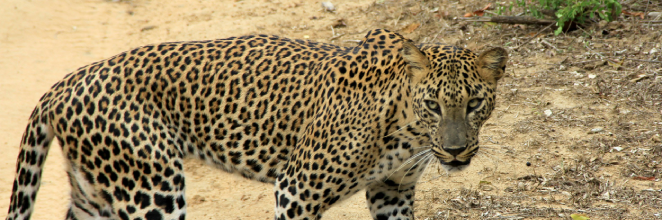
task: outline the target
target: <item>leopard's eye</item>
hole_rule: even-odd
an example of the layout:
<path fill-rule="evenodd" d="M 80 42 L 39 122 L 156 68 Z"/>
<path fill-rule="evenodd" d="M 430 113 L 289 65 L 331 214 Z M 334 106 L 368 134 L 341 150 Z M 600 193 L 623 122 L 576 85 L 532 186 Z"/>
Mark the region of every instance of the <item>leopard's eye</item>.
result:
<path fill-rule="evenodd" d="M 473 99 L 468 102 L 467 113 L 471 112 L 477 109 L 481 104 L 483 100 L 484 99 L 478 98 L 474 99 Z"/>
<path fill-rule="evenodd" d="M 427 108 L 433 111 L 438 114 L 441 114 L 439 107 L 439 104 L 437 102 L 430 100 L 425 100 L 425 105 L 426 103 Z"/>

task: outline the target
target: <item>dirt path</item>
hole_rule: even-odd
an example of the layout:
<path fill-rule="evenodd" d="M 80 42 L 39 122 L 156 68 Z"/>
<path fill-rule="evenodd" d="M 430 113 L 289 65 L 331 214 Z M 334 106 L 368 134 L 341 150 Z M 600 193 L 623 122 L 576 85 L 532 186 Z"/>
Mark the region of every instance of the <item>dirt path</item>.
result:
<path fill-rule="evenodd" d="M 159 2 L 141 1 L 125 2 L 68 0 L 56 1 L 36 0 L 32 1 L 8 0 L 0 2 L 0 80 L 0 150 L 0 218 L 4 219 L 9 202 L 19 141 L 33 107 L 43 93 L 66 74 L 85 64 L 105 58 L 140 45 L 169 41 L 212 39 L 260 32 L 277 34 L 281 23 L 293 22 L 297 18 L 289 15 L 311 16 L 320 12 L 319 2 L 306 3 L 291 1 L 270 2 L 266 1 L 173 1 Z M 200 164 L 194 161 L 186 161 L 187 191 L 189 219 L 273 219 L 273 201 L 272 186 L 246 180 Z M 60 147 L 54 141 L 47 161 L 33 219 L 63 219 L 68 201 L 69 188 Z M 346 218 L 369 219 L 364 199 L 359 195 L 326 213 L 333 219 Z"/>
<path fill-rule="evenodd" d="M 593 219 L 649 219 L 662 217 L 662 198 L 659 181 L 662 175 L 662 98 L 662 64 L 651 62 L 623 61 L 623 56 L 633 59 L 662 59 L 650 49 L 662 50 L 662 31 L 644 27 L 632 17 L 620 17 L 620 21 L 556 36 L 551 31 L 535 35 L 542 27 L 464 22 L 453 18 L 483 6 L 484 2 L 476 0 L 458 1 L 375 0 L 371 1 L 334 0 L 337 12 L 323 12 L 319 1 L 289 0 L 182 0 L 175 1 L 114 0 L 2 0 L 0 6 L 0 151 L 0 219 L 4 219 L 9 201 L 20 139 L 30 114 L 41 95 L 66 74 L 81 66 L 141 45 L 170 41 L 200 40 L 259 33 L 351 46 L 370 29 L 384 28 L 399 32 L 417 42 L 438 42 L 466 47 L 478 51 L 489 45 L 510 47 L 511 56 L 506 75 L 500 82 L 496 110 L 481 132 L 481 149 L 466 172 L 449 175 L 432 165 L 417 186 L 415 213 L 422 219 L 457 219 L 500 218 L 567 219 L 572 213 L 586 213 Z M 228 174 L 195 161 L 185 161 L 188 209 L 188 219 L 273 219 L 273 187 Z M 53 142 L 46 165 L 33 219 L 63 219 L 68 202 L 69 187 L 60 146 Z M 371 219 L 361 192 L 325 213 L 325 219 Z M 649 10 L 662 11 L 662 4 L 650 4 Z M 641 5 L 649 1 L 635 0 L 633 5 Z M 591 128 L 602 128 L 601 132 L 590 133 Z M 621 68 L 612 64 L 620 59 Z M 619 56 L 613 51 L 627 51 Z M 609 55 L 609 62 L 600 57 Z M 596 51 L 606 55 L 596 56 Z"/>
<path fill-rule="evenodd" d="M 54 83 L 68 73 L 85 64 L 99 60 L 140 45 L 169 41 L 211 39 L 255 33 L 269 33 L 298 38 L 315 37 L 318 33 L 309 29 L 328 29 L 323 26 L 338 21 L 332 13 L 323 14 L 319 2 L 292 1 L 230 1 L 218 2 L 198 1 L 156 2 L 140 1 L 125 2 L 64 0 L 55 2 L 42 0 L 30 1 L 11 0 L 0 3 L 0 15 L 0 64 L 1 75 L 0 86 L 0 127 L 2 134 L 0 142 L 3 151 L 0 169 L 0 217 L 4 216 L 7 209 L 20 138 L 32 109 L 42 94 Z M 273 219 L 273 198 L 271 185 L 253 182 L 212 168 L 195 161 L 186 161 L 187 193 L 189 219 Z M 36 204 L 34 219 L 62 219 L 67 208 L 69 188 L 60 146 L 54 142 L 45 166 L 43 181 Z M 327 219 L 370 219 L 362 191 L 324 214 Z M 477 176 L 471 179 L 459 176 L 444 187 L 451 188 L 466 181 L 478 182 Z M 347 1 L 336 1 L 336 5 L 363 7 L 367 6 Z M 424 190 L 431 187 L 423 184 L 419 188 Z M 356 33 L 359 40 L 363 33 Z M 472 168 L 480 171 L 480 165 Z M 311 22 L 303 22 L 301 17 Z"/>

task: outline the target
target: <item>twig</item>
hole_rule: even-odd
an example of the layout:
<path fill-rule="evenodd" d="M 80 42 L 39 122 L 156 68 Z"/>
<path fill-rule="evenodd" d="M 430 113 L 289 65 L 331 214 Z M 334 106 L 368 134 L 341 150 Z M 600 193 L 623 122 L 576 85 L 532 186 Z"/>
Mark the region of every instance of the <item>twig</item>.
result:
<path fill-rule="evenodd" d="M 445 29 L 442 29 L 444 28 L 440 29 L 438 33 L 436 34 L 435 35 L 431 41 L 427 41 L 430 42 L 434 42 L 438 36 L 440 33 L 441 35 L 441 32 Z"/>
<path fill-rule="evenodd" d="M 542 43 L 552 48 L 557 51 L 558 51 L 560 50 L 553 45 L 545 40 L 542 40 Z"/>
<path fill-rule="evenodd" d="M 645 15 L 648 14 L 648 6 L 651 4 L 646 4 L 646 8 L 644 13 Z M 650 20 L 648 24 L 646 25 L 651 26 L 652 26 Z M 643 17 L 642 18 L 643 20 Z"/>
<path fill-rule="evenodd" d="M 603 60 L 589 60 L 587 61 L 576 62 L 570 63 L 563 63 L 553 64 L 556 65 L 572 65 L 581 64 L 594 62 L 601 61 Z"/>
<path fill-rule="evenodd" d="M 334 36 L 328 39 L 331 40 L 329 41 L 337 39 L 345 35 L 346 34 L 340 34 L 335 36 Z"/>
<path fill-rule="evenodd" d="M 555 24 L 553 23 L 551 24 L 550 24 L 541 30 L 536 33 L 535 35 L 525 42 L 513 50 L 517 50 L 522 46 L 529 43 L 531 41 L 541 33 L 552 26 L 553 25 Z"/>
<path fill-rule="evenodd" d="M 588 63 L 600 61 L 605 61 L 601 59 L 599 60 L 591 60 L 578 62 L 568 63 L 563 63 L 563 62 L 556 64 L 550 64 L 553 65 L 574 65 Z M 624 58 L 624 59 L 629 60 L 642 62 L 657 63 L 662 63 L 662 61 L 649 60 L 635 59 L 628 58 Z"/>
<path fill-rule="evenodd" d="M 516 24 L 534 24 L 543 25 L 554 24 L 557 22 L 553 20 L 539 19 L 538 19 L 528 16 L 495 16 L 491 17 L 487 17 L 489 18 L 484 17 L 478 18 L 458 18 L 461 20 L 471 21 L 478 22 L 493 22 L 497 23 Z"/>
<path fill-rule="evenodd" d="M 647 60 L 637 59 L 626 58 L 624 59 L 635 61 L 643 62 L 658 63 L 662 63 L 662 61 Z"/>
<path fill-rule="evenodd" d="M 497 13 L 485 10 L 482 12 L 487 13 L 495 16 L 499 16 L 498 15 Z"/>
<path fill-rule="evenodd" d="M 605 58 L 606 57 L 601 54 L 592 50 L 588 45 L 584 44 L 585 48 L 596 55 L 598 55 L 600 58 L 605 59 Z M 591 33 L 589 33 L 585 30 L 579 26 L 576 27 L 581 30 L 585 33 L 589 34 Z"/>
<path fill-rule="evenodd" d="M 399 21 L 402 17 L 402 13 L 394 22 L 393 26 L 397 26 L 397 25 Z"/>

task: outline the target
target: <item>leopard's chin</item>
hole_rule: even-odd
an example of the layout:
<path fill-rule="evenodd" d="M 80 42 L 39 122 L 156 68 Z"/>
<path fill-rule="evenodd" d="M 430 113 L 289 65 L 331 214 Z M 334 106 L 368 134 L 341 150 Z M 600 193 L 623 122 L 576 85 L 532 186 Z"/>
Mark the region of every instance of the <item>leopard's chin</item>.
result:
<path fill-rule="evenodd" d="M 454 172 L 458 172 L 462 171 L 467 168 L 470 164 L 471 160 L 471 158 L 470 158 L 465 161 L 460 161 L 455 159 L 449 162 L 442 160 L 440 160 L 441 165 L 446 171 L 450 173 Z"/>

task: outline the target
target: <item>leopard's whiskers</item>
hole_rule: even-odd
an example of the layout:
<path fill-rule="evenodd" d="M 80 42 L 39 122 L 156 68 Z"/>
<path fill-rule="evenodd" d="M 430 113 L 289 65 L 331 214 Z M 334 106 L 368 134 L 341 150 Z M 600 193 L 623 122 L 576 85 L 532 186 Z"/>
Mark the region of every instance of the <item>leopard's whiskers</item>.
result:
<path fill-rule="evenodd" d="M 434 157 L 434 154 L 428 154 L 420 160 L 419 160 L 406 171 L 403 175 L 400 181 L 399 180 L 398 191 L 400 191 L 400 189 L 402 182 L 407 175 L 416 165 L 422 161 L 427 161 L 426 167 L 428 165 L 431 158 Z"/>
<path fill-rule="evenodd" d="M 404 162 L 390 174 L 385 180 L 389 179 L 392 175 L 401 169 L 415 160 L 416 160 L 416 158 L 429 153 L 431 152 L 431 149 L 426 149 L 428 150 L 424 150 L 414 155 L 409 158 Z"/>
<path fill-rule="evenodd" d="M 409 149 L 411 150 L 415 150 L 423 148 L 427 148 L 425 149 L 430 148 L 432 148 L 432 145 L 426 145 L 417 147 Z"/>
<path fill-rule="evenodd" d="M 413 121 L 409 123 L 404 126 L 403 126 L 397 130 L 385 136 L 386 137 L 388 137 L 396 133 L 401 131 L 405 128 L 418 121 L 416 120 Z"/>

